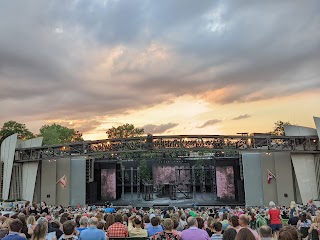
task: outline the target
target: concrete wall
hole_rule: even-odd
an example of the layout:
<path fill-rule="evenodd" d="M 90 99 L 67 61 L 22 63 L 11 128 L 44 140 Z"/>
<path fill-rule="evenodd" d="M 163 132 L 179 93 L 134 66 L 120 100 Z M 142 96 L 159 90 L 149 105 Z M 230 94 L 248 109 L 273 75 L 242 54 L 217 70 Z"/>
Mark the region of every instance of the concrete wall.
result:
<path fill-rule="evenodd" d="M 17 141 L 18 134 L 13 134 L 5 139 L 2 143 L 1 146 L 1 153 L 0 158 L 1 156 L 1 161 L 4 163 L 3 168 L 3 186 L 2 199 L 7 200 L 9 196 L 10 185 L 11 181 L 12 171 L 16 145 Z"/>
<path fill-rule="evenodd" d="M 301 196 L 303 204 L 307 204 L 307 203 L 310 198 L 317 199 L 318 197 L 317 185 L 315 167 L 315 162 L 314 155 L 312 154 L 291 154 L 291 156 L 296 176 Z"/>
<path fill-rule="evenodd" d="M 57 179 L 56 178 L 57 174 L 56 169 L 57 161 L 53 160 L 43 160 L 41 163 L 42 167 L 41 168 L 41 201 L 45 201 L 47 204 L 51 205 L 55 205 L 57 204 L 56 199 L 56 189 L 57 185 L 56 183 Z"/>
<path fill-rule="evenodd" d="M 38 169 L 38 162 L 29 162 L 27 163 L 23 163 L 22 168 L 22 199 L 32 202 L 34 193 L 36 180 Z"/>
<path fill-rule="evenodd" d="M 67 185 L 64 189 L 61 185 L 62 184 L 57 184 L 56 189 L 56 204 L 58 205 L 69 206 L 70 204 L 70 200 L 71 176 L 71 159 L 69 158 L 59 158 L 61 159 L 57 159 L 56 172 L 57 176 L 56 181 L 57 181 L 62 177 L 65 175 L 67 180 Z"/>
<path fill-rule="evenodd" d="M 33 198 L 35 190 L 36 181 L 38 169 L 38 162 L 26 162 L 28 163 L 23 163 L 22 168 L 22 180 L 23 178 L 22 185 L 22 197 L 24 200 L 33 201 Z M 37 137 L 39 138 L 35 138 L 23 141 L 24 140 L 18 140 L 17 143 L 16 147 L 19 148 L 25 148 L 38 147 L 42 146 L 43 137 Z"/>
<path fill-rule="evenodd" d="M 243 153 L 242 155 L 243 171 L 245 195 L 246 206 L 262 206 L 264 203 L 264 198 L 262 186 L 262 182 L 261 165 L 260 153 Z"/>
<path fill-rule="evenodd" d="M 320 140 L 320 118 L 318 117 L 314 117 L 314 121 L 316 126 L 317 133 Z"/>
<path fill-rule="evenodd" d="M 313 136 L 317 135 L 317 133 L 316 129 L 307 127 L 291 125 L 286 125 L 284 126 L 285 136 Z"/>
<path fill-rule="evenodd" d="M 270 201 L 274 201 L 277 204 L 283 206 L 289 206 L 290 202 L 294 200 L 295 196 L 293 176 L 292 168 L 291 159 L 290 153 L 286 152 L 272 152 L 267 153 L 261 153 L 261 164 L 262 180 L 262 184 L 264 196 L 264 202 L 266 206 Z M 272 179 L 268 185 L 268 169 L 273 174 L 274 174 L 276 178 Z"/>
<path fill-rule="evenodd" d="M 286 152 L 275 152 L 273 154 L 275 162 L 275 170 L 277 188 L 278 204 L 281 206 L 289 206 L 291 201 L 295 200 L 295 192 L 294 188 L 295 184 L 293 178 L 293 171 L 290 153 Z"/>
<path fill-rule="evenodd" d="M 83 205 L 85 205 L 86 195 L 86 161 L 85 157 L 80 157 L 74 158 L 75 157 L 71 158 L 71 179 L 70 183 L 71 187 L 70 196 L 71 194 L 70 201 L 70 205 L 73 206 L 77 206 L 78 204 Z"/>
<path fill-rule="evenodd" d="M 264 194 L 264 204 L 268 206 L 269 202 L 273 201 L 277 204 L 278 204 L 277 183 L 277 179 L 272 179 L 268 185 L 267 176 L 267 172 L 268 170 L 277 177 L 275 167 L 275 162 L 273 153 L 261 153 L 261 164 L 262 182 L 262 186 Z"/>
<path fill-rule="evenodd" d="M 41 202 L 41 165 L 39 162 L 39 166 L 38 168 L 36 180 L 35 187 L 34 191 L 33 200 L 32 202 L 36 202 L 37 203 Z"/>
<path fill-rule="evenodd" d="M 257 206 L 268 205 L 270 201 L 274 201 L 276 204 L 281 205 L 289 206 L 290 202 L 295 199 L 295 184 L 293 178 L 291 159 L 290 153 L 285 152 L 273 153 L 247 153 L 242 154 L 243 169 L 246 205 L 251 206 Z M 268 184 L 267 171 L 269 170 L 277 177 L 271 180 L 270 184 Z"/>
<path fill-rule="evenodd" d="M 38 147 L 42 146 L 43 137 L 36 137 L 38 138 L 34 138 L 27 140 L 22 140 L 18 139 L 17 141 L 16 148 L 25 148 Z"/>

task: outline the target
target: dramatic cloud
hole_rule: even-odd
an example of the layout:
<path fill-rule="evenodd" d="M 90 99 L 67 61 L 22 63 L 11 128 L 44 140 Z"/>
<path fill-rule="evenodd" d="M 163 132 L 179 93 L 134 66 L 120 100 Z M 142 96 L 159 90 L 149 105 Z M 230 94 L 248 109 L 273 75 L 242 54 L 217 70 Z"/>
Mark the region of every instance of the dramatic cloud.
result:
<path fill-rule="evenodd" d="M 197 128 L 204 128 L 208 126 L 214 125 L 222 121 L 218 119 L 212 119 L 207 121 L 202 125 Z"/>
<path fill-rule="evenodd" d="M 83 120 L 77 120 L 67 121 L 55 120 L 51 120 L 53 121 L 49 121 L 48 124 L 54 123 L 58 123 L 59 124 L 67 127 L 72 128 L 81 132 L 82 133 L 87 133 L 94 130 L 102 124 L 103 122 L 95 120 L 87 120 L 89 121 Z"/>
<path fill-rule="evenodd" d="M 200 1 L 170 0 L 155 1 L 141 0 L 91 0 L 49 1 L 35 0 L 27 1 L 5 0 L 0 3 L 0 121 L 12 119 L 41 119 L 48 120 L 59 117 L 65 120 L 76 119 L 84 121 L 91 118 L 121 113 L 134 109 L 141 109 L 171 100 L 183 95 L 193 95 L 212 103 L 225 104 L 236 102 L 249 102 L 281 96 L 287 96 L 320 88 L 320 29 L 319 0 L 295 1 L 262 1 L 254 4 L 250 1 L 220 1 L 204 0 Z"/>
<path fill-rule="evenodd" d="M 239 120 L 248 118 L 252 117 L 248 114 L 243 114 L 245 115 L 240 115 L 234 118 L 231 119 L 233 120 Z"/>
<path fill-rule="evenodd" d="M 149 124 L 142 127 L 144 129 L 145 133 L 152 134 L 160 134 L 166 132 L 166 131 L 175 127 L 179 125 L 180 124 L 174 123 L 169 123 L 165 124 L 157 125 Z"/>

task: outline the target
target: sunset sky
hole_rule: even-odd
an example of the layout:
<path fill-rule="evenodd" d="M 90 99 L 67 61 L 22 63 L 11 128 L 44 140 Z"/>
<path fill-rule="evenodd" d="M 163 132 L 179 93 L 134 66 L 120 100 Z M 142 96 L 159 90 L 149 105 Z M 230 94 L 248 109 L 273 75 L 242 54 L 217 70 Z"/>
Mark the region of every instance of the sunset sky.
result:
<path fill-rule="evenodd" d="M 5 0 L 0 2 L 0 126 L 9 119 L 24 123 L 36 134 L 43 124 L 58 123 L 82 131 L 85 139 L 102 139 L 107 137 L 105 131 L 110 127 L 130 123 L 138 127 L 144 127 L 146 132 L 154 134 L 235 134 L 239 132 L 262 132 L 271 131 L 276 120 L 289 121 L 293 124 L 314 127 L 312 116 L 320 116 L 320 0 L 295 1 L 203 0 L 103 0 L 33 0 L 27 1 Z"/>

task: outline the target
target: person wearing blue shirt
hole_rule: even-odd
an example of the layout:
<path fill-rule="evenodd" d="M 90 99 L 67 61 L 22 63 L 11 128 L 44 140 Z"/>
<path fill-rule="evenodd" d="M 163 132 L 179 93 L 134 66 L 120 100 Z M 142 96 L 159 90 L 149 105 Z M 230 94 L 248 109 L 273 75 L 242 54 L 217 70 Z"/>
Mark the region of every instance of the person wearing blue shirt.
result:
<path fill-rule="evenodd" d="M 93 217 L 88 220 L 89 225 L 88 229 L 81 231 L 79 238 L 79 240 L 106 240 L 106 236 L 105 232 L 99 229 L 97 229 L 98 219 L 95 217 Z"/>
<path fill-rule="evenodd" d="M 5 237 L 1 239 L 6 240 L 26 240 L 26 238 L 21 236 L 20 235 L 21 230 L 23 225 L 21 221 L 18 219 L 14 219 L 9 225 L 9 229 L 10 231 L 8 235 Z"/>
<path fill-rule="evenodd" d="M 81 226 L 77 228 L 77 230 L 79 233 L 79 235 L 82 231 L 87 229 L 88 221 L 88 217 L 84 216 L 83 215 L 80 219 L 79 223 L 80 225 Z"/>
<path fill-rule="evenodd" d="M 159 225 L 160 222 L 158 217 L 153 217 L 151 220 L 151 226 L 150 224 L 147 228 L 148 233 L 148 237 L 150 237 L 158 233 L 162 233 L 163 232 L 163 228 Z"/>
<path fill-rule="evenodd" d="M 105 213 L 115 213 L 115 208 L 111 206 L 107 206 L 106 210 L 105 208 Z"/>

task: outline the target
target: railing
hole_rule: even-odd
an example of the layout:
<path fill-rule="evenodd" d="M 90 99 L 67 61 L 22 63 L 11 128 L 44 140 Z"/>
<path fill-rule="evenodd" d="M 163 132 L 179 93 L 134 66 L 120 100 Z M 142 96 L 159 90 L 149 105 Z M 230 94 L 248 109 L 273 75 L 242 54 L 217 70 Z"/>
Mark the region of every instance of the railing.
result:
<path fill-rule="evenodd" d="M 202 152 L 202 156 L 213 154 L 223 156 L 233 152 L 245 151 L 276 151 L 305 152 L 315 152 L 320 153 L 319 148 L 319 140 L 317 136 L 293 137 L 267 135 L 267 136 L 222 135 L 221 135 L 176 135 L 172 136 L 150 136 L 120 139 L 109 139 L 93 141 L 88 141 L 58 145 L 46 146 L 31 148 L 16 149 L 15 161 L 32 161 L 77 155 L 82 156 L 105 155 L 109 157 L 124 153 L 135 154 L 140 154 L 143 152 L 165 152 L 163 153 L 173 152 L 177 153 L 182 152 L 184 155 L 187 151 L 189 155 L 193 152 Z"/>

